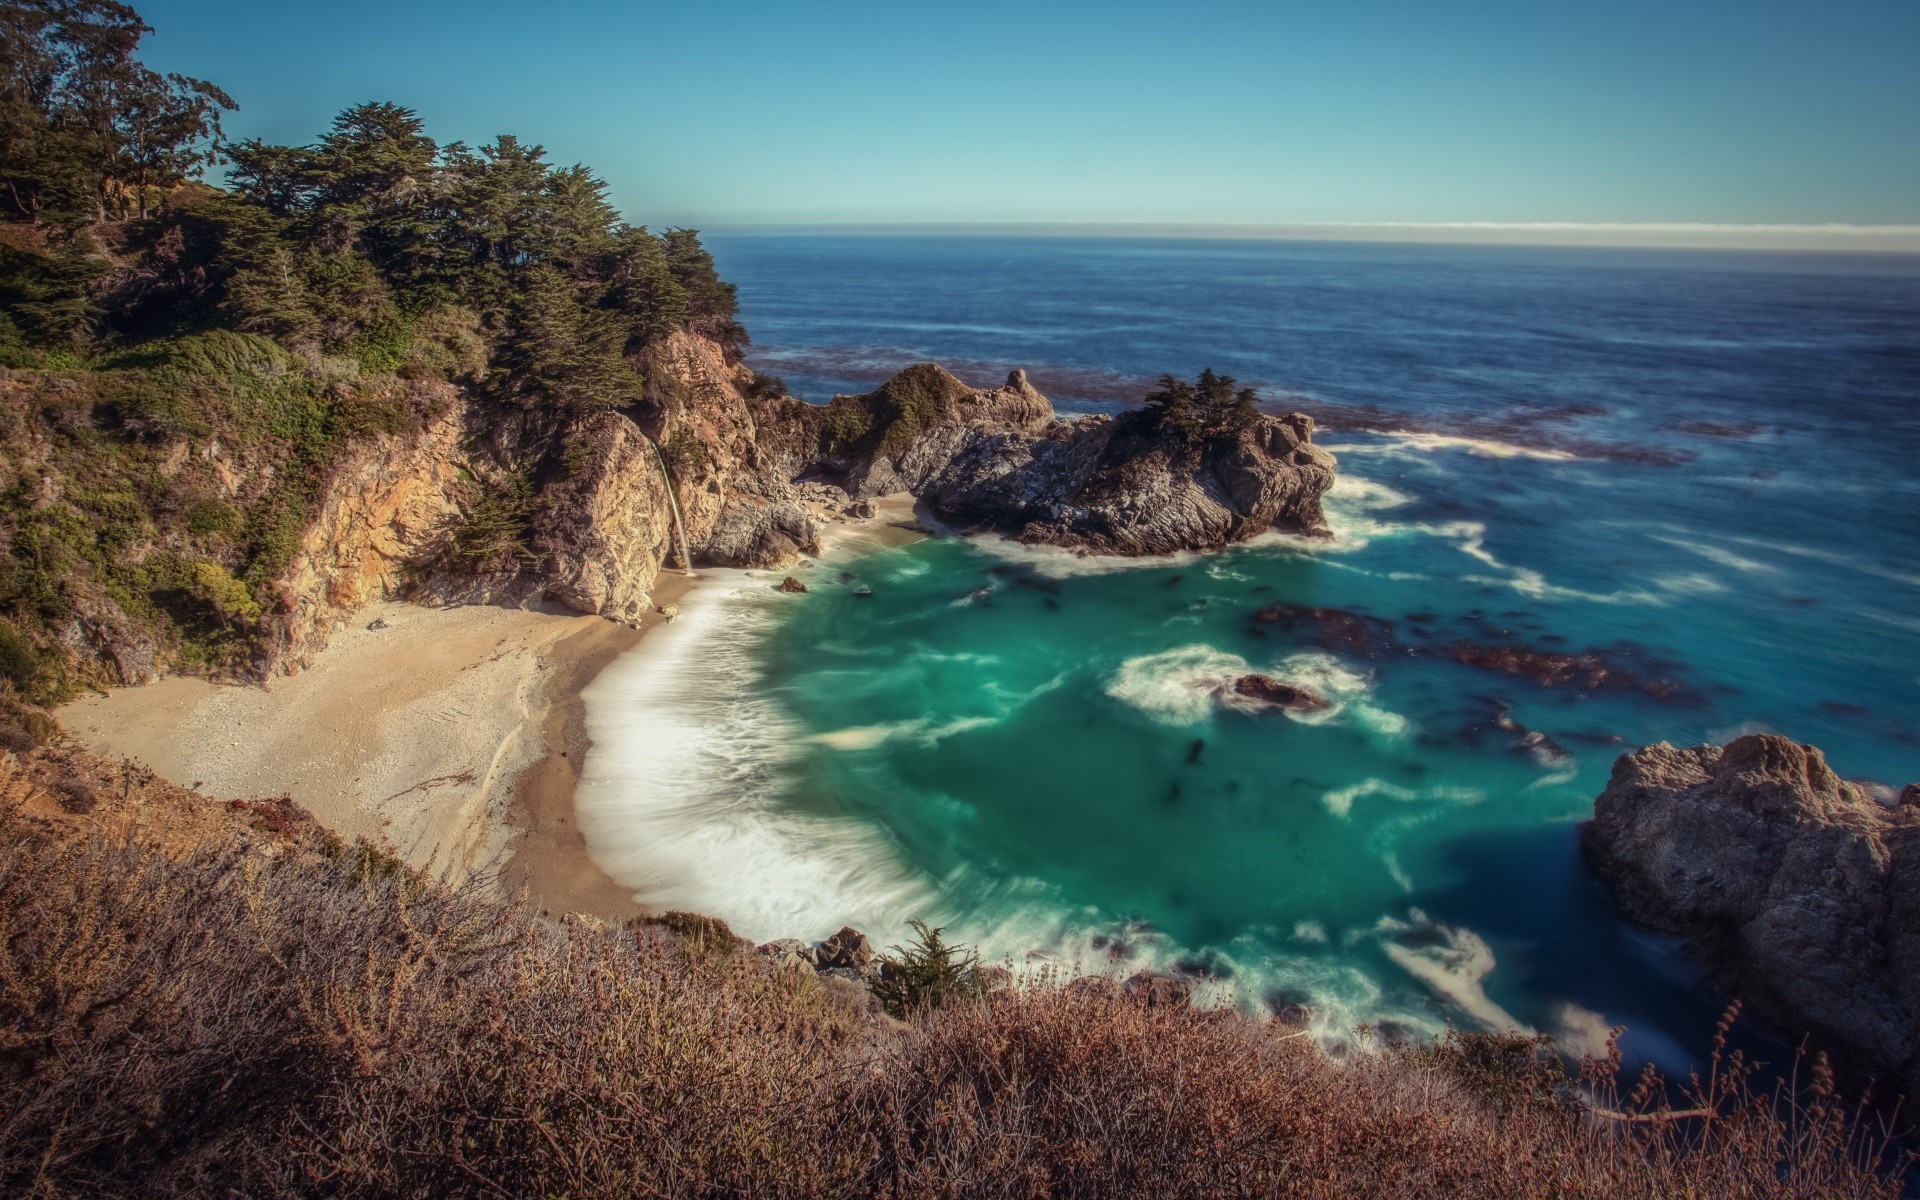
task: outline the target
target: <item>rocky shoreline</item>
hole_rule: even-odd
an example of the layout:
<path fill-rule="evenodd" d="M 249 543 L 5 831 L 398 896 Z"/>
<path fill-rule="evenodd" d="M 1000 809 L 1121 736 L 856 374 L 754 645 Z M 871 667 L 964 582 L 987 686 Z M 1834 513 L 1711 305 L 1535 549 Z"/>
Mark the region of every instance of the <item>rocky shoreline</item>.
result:
<path fill-rule="evenodd" d="M 1684 750 L 1662 743 L 1620 757 L 1581 837 L 1585 857 L 1629 919 L 1686 939 L 1706 964 L 1718 985 L 1794 1035 L 1808 1035 L 1813 1049 L 1829 1051 L 1852 1076 L 1881 1080 L 1884 1092 L 1920 1095 L 1920 785 L 1909 784 L 1890 805 L 1834 774 L 1819 749 L 1765 733 Z"/>

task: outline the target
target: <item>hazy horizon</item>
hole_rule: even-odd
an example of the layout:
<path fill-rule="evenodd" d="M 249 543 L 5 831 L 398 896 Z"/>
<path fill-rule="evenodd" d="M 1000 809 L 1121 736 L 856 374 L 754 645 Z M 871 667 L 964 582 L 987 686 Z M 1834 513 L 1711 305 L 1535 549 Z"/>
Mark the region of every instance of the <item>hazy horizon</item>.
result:
<path fill-rule="evenodd" d="M 592 166 L 627 219 L 652 225 L 1109 224 L 1227 228 L 1328 226 L 1355 235 L 1470 240 L 1739 238 L 1804 239 L 1914 238 L 1912 232 L 1810 232 L 1808 226 L 1920 227 L 1920 76 L 1907 60 L 1920 40 L 1920 6 L 1901 0 L 1843 0 L 1816 10 L 1786 1 L 1545 7 L 1491 0 L 1442 11 L 1407 0 L 1379 0 L 1327 10 L 1215 0 L 1177 10 L 1136 0 L 1031 7 L 991 0 L 963 11 L 856 3 L 804 9 L 749 0 L 724 10 L 660 2 L 546 4 L 535 15 L 496 0 L 264 5 L 233 0 L 150 0 L 141 9 L 156 31 L 146 51 L 155 67 L 218 80 L 242 105 L 226 122 L 230 136 L 310 143 L 346 105 L 384 99 L 418 110 L 434 138 L 480 144 L 505 131 L 546 147 L 555 163 Z"/>
<path fill-rule="evenodd" d="M 1383 243 L 1754 250 L 1900 254 L 1920 254 L 1920 225 L 1820 225 L 1665 223 L 1338 222 L 1220 223 L 1089 222 L 725 222 L 706 224 L 705 233 L 735 236 L 1012 236 L 1274 241 L 1354 241 Z"/>

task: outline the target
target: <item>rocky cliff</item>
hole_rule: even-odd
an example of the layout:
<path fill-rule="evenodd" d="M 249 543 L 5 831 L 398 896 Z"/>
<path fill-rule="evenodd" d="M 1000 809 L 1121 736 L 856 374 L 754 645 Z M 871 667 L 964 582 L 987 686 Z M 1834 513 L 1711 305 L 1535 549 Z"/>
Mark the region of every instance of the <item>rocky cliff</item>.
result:
<path fill-rule="evenodd" d="M 1248 411 L 1218 420 L 1177 426 L 1141 409 L 1115 417 L 1060 418 L 1018 370 L 998 389 L 974 390 L 937 366 L 925 363 L 902 372 L 873 393 L 837 398 L 813 420 L 817 452 L 807 471 L 858 498 L 908 490 L 940 516 L 966 529 L 1000 531 L 1021 541 L 1116 555 L 1149 555 L 1219 548 L 1273 530 L 1313 536 L 1327 532 L 1319 500 L 1334 480 L 1334 456 L 1312 444 L 1313 419 L 1301 412 L 1278 417 Z"/>
<path fill-rule="evenodd" d="M 1907 788 L 1903 803 L 1887 808 L 1833 773 L 1819 750 L 1775 735 L 1753 735 L 1726 745 L 1680 749 L 1661 743 L 1619 758 L 1581 839 L 1587 858 L 1630 919 L 1690 939 L 1721 985 L 1794 1034 L 1806 1034 L 1858 1073 L 1879 1077 L 1909 1095 L 1920 1095 L 1920 789 Z"/>
<path fill-rule="evenodd" d="M 746 397 L 754 373 L 729 359 L 717 342 L 684 332 L 675 332 L 648 349 L 646 403 L 636 417 L 662 448 L 675 477 L 690 548 L 697 560 L 728 567 L 779 567 L 819 548 L 815 522 L 793 487 L 792 441 L 780 428 L 796 409 L 797 401 L 757 407 Z"/>

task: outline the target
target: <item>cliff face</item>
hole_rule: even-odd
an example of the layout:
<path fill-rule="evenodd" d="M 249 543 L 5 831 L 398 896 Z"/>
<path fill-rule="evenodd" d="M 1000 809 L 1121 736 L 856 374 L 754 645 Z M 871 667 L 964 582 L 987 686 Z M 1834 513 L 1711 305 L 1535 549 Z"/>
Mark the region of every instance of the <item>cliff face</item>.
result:
<path fill-rule="evenodd" d="M 1221 547 L 1271 529 L 1321 533 L 1320 497 L 1333 480 L 1333 457 L 1311 444 L 1312 419 L 1242 413 L 1228 421 L 1175 427 L 1140 415 L 1064 421 L 1017 370 L 1002 387 L 975 390 L 931 363 L 906 369 L 874 392 L 817 406 L 769 393 L 716 341 L 680 330 L 646 350 L 644 399 L 630 411 L 512 409 L 452 383 L 382 377 L 315 385 L 297 362 L 266 341 L 225 334 L 216 347 L 240 365 L 215 381 L 229 392 L 212 419 L 183 409 L 205 384 L 174 378 L 157 389 L 136 378 L 70 381 L 51 375 L 5 386 L 4 475 L 25 500 L 15 525 L 79 530 L 73 496 L 99 508 L 121 490 L 147 497 L 117 539 L 129 552 L 81 542 L 85 570 L 48 574 L 39 586 L 60 588 L 69 614 L 50 636 L 73 678 L 134 685 L 178 668 L 263 678 L 302 669 L 357 608 L 398 596 L 439 603 L 550 601 L 622 622 L 640 618 L 662 565 L 675 556 L 672 499 L 677 496 L 695 563 L 775 569 L 819 550 L 818 526 L 864 498 L 907 491 L 962 528 L 996 530 L 1027 542 L 1132 556 Z M 291 417 L 340 425 L 317 457 L 259 430 L 300 427 Z M 292 416 L 278 425 L 237 421 L 262 396 Z M 284 565 L 263 577 L 255 547 L 282 538 Z M 104 462 L 126 482 L 87 487 Z M 174 610 L 140 608 L 151 595 Z"/>
<path fill-rule="evenodd" d="M 461 447 L 468 430 L 467 407 L 451 387 L 440 384 L 429 414 L 418 430 L 360 441 L 347 451 L 327 482 L 318 514 L 302 535 L 298 553 L 277 587 L 278 603 L 269 635 L 258 642 L 252 666 L 257 677 L 289 673 L 308 666 L 336 627 L 361 605 L 401 595 L 408 589 L 407 569 L 427 552 L 449 523 L 458 518 L 462 494 Z"/>
<path fill-rule="evenodd" d="M 647 366 L 647 410 L 640 419 L 659 444 L 674 473 L 680 507 L 687 523 L 689 547 L 696 559 L 717 565 L 740 567 L 777 567 L 793 563 L 802 553 L 818 553 L 818 530 L 794 488 L 791 458 L 781 450 L 791 443 L 776 430 L 762 430 L 745 392 L 753 375 L 746 367 L 728 362 L 719 344 L 685 332 L 675 332 L 649 348 Z"/>
<path fill-rule="evenodd" d="M 977 392 L 932 364 L 911 368 L 867 396 L 837 398 L 819 419 L 821 452 L 813 470 L 858 497 L 909 490 L 943 517 L 969 528 L 998 530 L 1022 541 L 1125 556 L 1220 548 L 1272 529 L 1312 536 L 1327 532 L 1319 500 L 1334 479 L 1335 459 L 1311 442 L 1313 420 L 1299 412 L 1280 418 L 1252 412 L 1213 424 L 1181 428 L 1138 411 L 1116 418 L 1060 419 L 1019 370 L 1000 388 Z"/>
<path fill-rule="evenodd" d="M 1920 1094 L 1920 794 L 1909 786 L 1906 803 L 1887 809 L 1833 773 L 1819 750 L 1775 735 L 1754 735 L 1727 744 L 1680 749 L 1661 743 L 1620 758 L 1581 838 L 1587 858 L 1630 919 L 1692 940 L 1720 984 L 1793 1033 L 1805 1032 L 1858 1072 L 1889 1079 L 1909 1095 Z"/>

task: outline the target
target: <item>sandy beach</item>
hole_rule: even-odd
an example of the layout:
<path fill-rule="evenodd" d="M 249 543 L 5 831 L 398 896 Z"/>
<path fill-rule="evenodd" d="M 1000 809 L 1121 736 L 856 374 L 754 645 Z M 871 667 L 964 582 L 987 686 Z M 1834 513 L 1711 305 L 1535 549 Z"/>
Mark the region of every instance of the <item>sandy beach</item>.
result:
<path fill-rule="evenodd" d="M 171 781 L 216 798 L 290 796 L 341 837 L 369 839 L 422 870 L 449 877 L 488 876 L 550 913 L 583 912 L 616 921 L 642 912 L 632 893 L 596 866 L 578 826 L 573 803 L 589 744 L 583 691 L 604 668 L 667 618 L 651 611 L 637 628 L 556 608 L 426 607 L 389 601 L 361 608 L 306 671 L 255 687 L 182 676 L 78 699 L 56 713 L 66 731 L 94 754 L 137 760 Z M 822 548 L 835 559 L 916 538 L 912 501 L 905 496 L 882 499 L 872 518 L 828 525 Z M 654 604 L 670 609 L 703 579 L 666 571 L 653 588 Z M 784 572 L 755 572 L 776 583 Z"/>
<path fill-rule="evenodd" d="M 56 714 L 69 734 L 94 753 L 137 760 L 169 780 L 217 798 L 289 795 L 340 836 L 382 844 L 417 868 L 454 878 L 490 873 L 508 890 L 524 889 L 541 908 L 619 917 L 639 911 L 631 898 L 593 867 L 572 821 L 572 790 L 586 746 L 579 690 L 605 665 L 665 618 L 650 613 L 640 629 L 560 610 L 478 606 L 434 608 L 380 602 L 358 611 L 307 670 L 260 686 L 223 684 L 186 676 L 78 699 Z M 691 581 L 673 572 L 660 577 L 655 603 L 671 606 Z"/>

